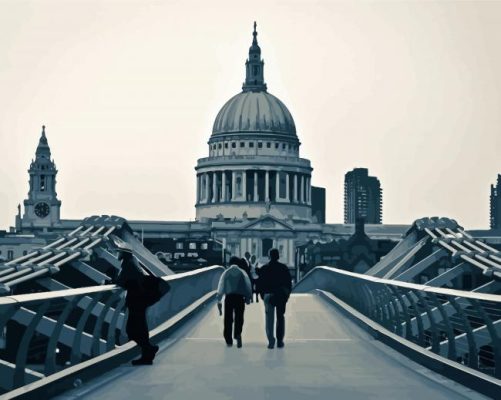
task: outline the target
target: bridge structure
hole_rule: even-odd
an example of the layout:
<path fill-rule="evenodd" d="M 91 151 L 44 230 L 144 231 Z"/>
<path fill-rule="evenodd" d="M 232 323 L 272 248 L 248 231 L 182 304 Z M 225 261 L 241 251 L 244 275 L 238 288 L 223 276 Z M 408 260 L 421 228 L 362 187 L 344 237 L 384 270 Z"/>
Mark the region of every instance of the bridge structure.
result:
<path fill-rule="evenodd" d="M 262 301 L 247 307 L 242 349 L 226 347 L 222 335 L 222 321 L 215 311 L 215 290 L 223 268 L 216 266 L 174 275 L 142 246 L 123 219 L 105 216 L 88 218 L 77 230 L 0 268 L 5 295 L 0 298 L 0 375 L 1 399 L 26 398 L 90 399 L 139 398 L 285 398 L 293 399 L 334 397 L 342 399 L 383 398 L 501 398 L 501 297 L 499 287 L 501 253 L 466 233 L 455 221 L 435 218 L 416 221 L 398 245 L 365 275 L 330 267 L 316 267 L 296 284 L 287 307 L 286 348 L 269 350 L 266 346 Z M 127 316 L 122 288 L 101 283 L 107 278 L 110 267 L 119 268 L 116 255 L 107 238 L 112 234 L 127 242 L 141 262 L 171 284 L 172 290 L 149 310 L 148 319 L 152 340 L 161 346 L 154 366 L 131 367 L 129 361 L 140 353 L 136 345 L 127 340 L 124 329 Z M 78 273 L 85 286 L 76 287 L 70 277 Z M 457 290 L 459 283 L 470 288 Z"/>

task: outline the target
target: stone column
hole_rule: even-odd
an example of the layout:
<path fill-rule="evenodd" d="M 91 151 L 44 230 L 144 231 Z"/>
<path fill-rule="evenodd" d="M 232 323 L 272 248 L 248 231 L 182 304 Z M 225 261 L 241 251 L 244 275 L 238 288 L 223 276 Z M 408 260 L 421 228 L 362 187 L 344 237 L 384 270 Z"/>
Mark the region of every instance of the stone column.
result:
<path fill-rule="evenodd" d="M 304 193 L 304 175 L 301 175 L 300 188 L 300 202 L 303 203 L 305 202 Z"/>
<path fill-rule="evenodd" d="M 205 203 L 209 203 L 209 174 L 207 172 L 203 175 L 205 175 Z"/>
<path fill-rule="evenodd" d="M 297 203 L 298 199 L 298 178 L 297 174 L 294 174 L 293 191 L 293 201 Z"/>
<path fill-rule="evenodd" d="M 275 175 L 276 176 L 275 181 L 275 193 L 276 191 L 275 201 L 279 201 L 280 197 L 281 199 L 280 192 L 280 173 L 278 170 Z"/>
<path fill-rule="evenodd" d="M 198 173 L 196 176 L 196 203 L 198 204 L 200 201 L 200 176 Z"/>
<path fill-rule="evenodd" d="M 226 175 L 225 171 L 222 171 L 222 192 L 221 190 L 222 196 L 222 202 L 225 202 L 226 200 Z"/>
<path fill-rule="evenodd" d="M 286 242 L 288 242 L 289 256 L 289 264 L 295 265 L 295 254 L 294 241 L 291 239 L 290 239 Z"/>
<path fill-rule="evenodd" d="M 290 202 L 290 194 L 289 190 L 290 180 L 289 175 L 290 175 L 287 171 L 286 173 L 286 201 L 289 202 Z"/>
<path fill-rule="evenodd" d="M 242 192 L 244 200 L 245 201 L 247 201 L 247 171 L 244 170 L 242 173 Z"/>
<path fill-rule="evenodd" d="M 212 181 L 213 191 L 212 201 L 214 204 L 217 200 L 217 172 L 213 172 L 212 175 L 213 183 Z"/>
<path fill-rule="evenodd" d="M 231 201 L 234 201 L 236 197 L 236 175 L 235 171 L 232 171 L 232 196 Z"/>
<path fill-rule="evenodd" d="M 311 204 L 311 177 L 308 177 L 308 184 L 306 193 L 308 197 L 308 204 L 312 205 Z"/>
<path fill-rule="evenodd" d="M 256 170 L 254 173 L 254 202 L 257 202 L 258 200 L 258 174 Z"/>
<path fill-rule="evenodd" d="M 269 195 L 269 171 L 266 171 L 265 178 L 265 201 L 269 201 L 270 200 Z"/>

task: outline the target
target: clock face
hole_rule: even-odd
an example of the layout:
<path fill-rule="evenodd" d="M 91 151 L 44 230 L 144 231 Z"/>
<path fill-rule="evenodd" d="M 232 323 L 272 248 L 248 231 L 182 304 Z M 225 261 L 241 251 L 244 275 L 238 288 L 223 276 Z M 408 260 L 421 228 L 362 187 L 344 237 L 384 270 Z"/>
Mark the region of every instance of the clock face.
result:
<path fill-rule="evenodd" d="M 50 212 L 50 208 L 48 204 L 44 202 L 40 202 L 35 205 L 35 213 L 38 217 L 43 218 L 47 217 L 48 216 Z"/>

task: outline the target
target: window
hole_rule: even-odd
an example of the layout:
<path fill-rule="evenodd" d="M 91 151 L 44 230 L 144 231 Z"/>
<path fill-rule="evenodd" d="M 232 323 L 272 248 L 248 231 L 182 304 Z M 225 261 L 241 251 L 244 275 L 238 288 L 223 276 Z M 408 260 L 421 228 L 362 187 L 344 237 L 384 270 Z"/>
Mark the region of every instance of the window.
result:
<path fill-rule="evenodd" d="M 190 242 L 189 245 L 189 249 L 192 250 L 196 250 L 197 246 L 196 248 L 196 243 L 192 242 Z"/>
<path fill-rule="evenodd" d="M 252 148 L 254 147 L 254 142 L 249 142 L 249 147 Z"/>
<path fill-rule="evenodd" d="M 286 148 L 286 143 L 283 143 L 282 148 L 284 151 Z"/>
<path fill-rule="evenodd" d="M 267 148 L 271 148 L 271 143 L 269 142 L 267 142 Z"/>
<path fill-rule="evenodd" d="M 232 148 L 236 148 L 236 143 L 234 142 L 232 142 Z"/>
<path fill-rule="evenodd" d="M 224 145 L 225 148 L 228 149 L 228 142 L 225 142 Z"/>
<path fill-rule="evenodd" d="M 240 146 L 241 148 L 245 147 L 245 142 L 240 142 Z"/>
<path fill-rule="evenodd" d="M 263 143 L 262 142 L 258 142 L 258 148 L 262 148 L 263 147 Z"/>
<path fill-rule="evenodd" d="M 13 258 L 13 250 L 8 250 L 8 260 L 12 260 Z"/>
<path fill-rule="evenodd" d="M 40 178 L 40 191 L 45 191 L 46 184 L 45 181 L 45 175 L 41 175 Z"/>
<path fill-rule="evenodd" d="M 27 255 L 27 251 L 25 249 L 23 252 L 23 256 L 26 256 Z"/>
<path fill-rule="evenodd" d="M 278 149 L 279 147 L 279 143 L 275 143 L 275 149 Z"/>
<path fill-rule="evenodd" d="M 176 242 L 176 249 L 178 250 L 182 250 L 184 247 L 184 243 L 182 242 Z"/>
<path fill-rule="evenodd" d="M 222 148 L 222 144 L 220 142 L 218 145 L 218 149 L 221 149 Z"/>

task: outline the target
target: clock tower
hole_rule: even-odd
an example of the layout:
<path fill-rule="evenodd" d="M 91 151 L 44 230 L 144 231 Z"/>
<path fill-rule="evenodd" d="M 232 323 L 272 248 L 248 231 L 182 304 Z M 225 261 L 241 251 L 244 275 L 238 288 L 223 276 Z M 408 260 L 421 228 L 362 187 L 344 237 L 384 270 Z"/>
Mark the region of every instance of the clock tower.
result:
<path fill-rule="evenodd" d="M 42 133 L 36 151 L 35 160 L 32 160 L 30 167 L 28 171 L 30 177 L 28 198 L 24 202 L 24 213 L 21 220 L 21 224 L 22 228 L 49 228 L 60 224 L 60 213 L 61 201 L 57 199 L 56 186 L 56 179 L 57 171 L 55 163 L 51 158 L 50 148 L 48 144 L 45 132 L 45 126 L 42 126 Z"/>

